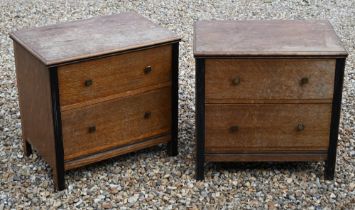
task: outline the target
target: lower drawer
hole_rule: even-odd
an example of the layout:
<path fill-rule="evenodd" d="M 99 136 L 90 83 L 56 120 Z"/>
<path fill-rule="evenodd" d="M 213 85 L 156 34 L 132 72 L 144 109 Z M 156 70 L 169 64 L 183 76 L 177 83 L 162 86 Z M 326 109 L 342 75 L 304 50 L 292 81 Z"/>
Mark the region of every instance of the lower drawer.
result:
<path fill-rule="evenodd" d="M 331 104 L 238 104 L 220 105 L 206 104 L 205 111 L 205 153 L 242 153 L 253 152 L 282 151 L 323 151 L 328 149 L 329 141 L 329 134 L 331 114 Z"/>
<path fill-rule="evenodd" d="M 171 128 L 171 87 L 163 88 L 147 92 L 142 94 L 116 99 L 102 103 L 92 105 L 79 109 L 66 111 L 62 113 L 62 125 L 64 154 L 64 159 L 69 160 L 114 148 L 140 142 L 148 138 L 156 136 L 169 135 Z"/>

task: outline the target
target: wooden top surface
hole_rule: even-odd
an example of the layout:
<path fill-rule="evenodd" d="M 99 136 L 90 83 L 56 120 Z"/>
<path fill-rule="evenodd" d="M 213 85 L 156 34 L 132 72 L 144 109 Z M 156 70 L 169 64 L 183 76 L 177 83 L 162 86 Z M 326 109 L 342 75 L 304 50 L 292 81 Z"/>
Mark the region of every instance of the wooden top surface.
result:
<path fill-rule="evenodd" d="M 22 45 L 39 59 L 46 65 L 53 65 L 90 57 L 119 52 L 137 48 L 169 42 L 175 42 L 181 40 L 175 34 L 163 28 L 134 12 L 126 12 L 115 15 L 105 16 L 70 22 L 30 29 L 24 29 L 11 33 L 10 37 Z"/>
<path fill-rule="evenodd" d="M 283 56 L 335 56 L 342 57 L 347 56 L 347 52 L 342 45 L 333 28 L 329 22 L 324 20 L 316 21 L 286 20 L 253 20 L 239 21 L 230 20 L 226 21 L 199 21 L 195 24 L 194 31 L 194 53 L 195 57 L 212 57 L 229 56 L 233 57 L 256 56 L 272 57 Z"/>

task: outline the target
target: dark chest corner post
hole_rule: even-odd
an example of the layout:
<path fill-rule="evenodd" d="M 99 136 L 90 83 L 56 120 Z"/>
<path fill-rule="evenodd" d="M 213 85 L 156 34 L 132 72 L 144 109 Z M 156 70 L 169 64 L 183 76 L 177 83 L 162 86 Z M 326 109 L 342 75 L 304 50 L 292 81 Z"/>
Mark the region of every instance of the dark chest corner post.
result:
<path fill-rule="evenodd" d="M 178 84 L 179 80 L 179 43 L 177 42 L 172 45 L 172 74 L 171 95 L 171 115 L 172 113 L 171 122 L 171 140 L 168 144 L 167 146 L 168 150 L 168 155 L 170 156 L 174 156 L 178 155 L 178 102 L 179 94 L 178 96 L 179 86 Z"/>
<path fill-rule="evenodd" d="M 49 69 L 50 73 L 50 77 L 52 105 L 53 125 L 54 129 L 55 143 L 55 158 L 56 162 L 55 164 L 55 168 L 52 169 L 52 173 L 56 190 L 65 190 L 65 180 L 64 175 L 65 171 L 64 166 L 64 160 L 63 141 L 62 134 L 61 117 L 60 106 L 59 95 L 58 76 L 57 67 L 52 67 Z"/>
<path fill-rule="evenodd" d="M 195 77 L 196 79 L 195 86 L 196 102 L 195 100 L 196 112 L 195 116 L 196 120 L 196 154 L 197 158 L 196 167 L 196 180 L 204 180 L 204 173 L 205 153 L 204 149 L 205 145 L 205 60 L 201 58 L 196 58 L 196 72 Z"/>
<path fill-rule="evenodd" d="M 342 94 L 344 74 L 345 67 L 345 63 L 346 59 L 344 58 L 337 58 L 336 61 L 335 73 L 333 98 L 332 107 L 331 121 L 330 130 L 329 144 L 328 153 L 327 159 L 325 163 L 325 179 L 330 180 L 334 179 L 336 160 L 336 155 L 338 140 L 339 124 L 340 120 L 341 108 Z"/>

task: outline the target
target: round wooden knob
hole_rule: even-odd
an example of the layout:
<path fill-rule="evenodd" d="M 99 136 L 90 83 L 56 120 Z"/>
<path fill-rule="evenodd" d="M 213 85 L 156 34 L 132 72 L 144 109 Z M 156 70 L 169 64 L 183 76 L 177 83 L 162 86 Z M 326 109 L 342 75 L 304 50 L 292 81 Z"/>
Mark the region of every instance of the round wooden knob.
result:
<path fill-rule="evenodd" d="M 151 113 L 152 112 L 148 111 L 144 113 L 144 119 L 149 119 L 151 117 Z"/>
<path fill-rule="evenodd" d="M 298 124 L 296 128 L 297 128 L 297 131 L 303 131 L 305 128 L 304 124 L 300 123 L 301 124 Z"/>
<path fill-rule="evenodd" d="M 239 85 L 240 83 L 240 77 L 235 77 L 237 78 L 233 79 L 232 83 L 234 84 L 232 85 Z"/>
<path fill-rule="evenodd" d="M 147 74 L 148 74 L 152 71 L 152 67 L 150 66 L 146 66 L 144 69 L 144 73 Z"/>
<path fill-rule="evenodd" d="M 86 80 L 85 79 L 84 85 L 87 87 L 91 86 L 93 83 L 94 82 L 90 79 Z"/>
<path fill-rule="evenodd" d="M 235 125 L 236 126 L 231 126 L 229 129 L 230 132 L 233 133 L 237 132 L 239 130 L 239 126 Z"/>
<path fill-rule="evenodd" d="M 91 133 L 95 133 L 96 131 L 96 127 L 94 124 L 92 127 L 91 125 L 88 129 L 88 132 Z"/>
<path fill-rule="evenodd" d="M 309 81 L 308 77 L 303 77 L 300 81 L 300 85 L 302 86 L 308 84 L 309 82 Z"/>

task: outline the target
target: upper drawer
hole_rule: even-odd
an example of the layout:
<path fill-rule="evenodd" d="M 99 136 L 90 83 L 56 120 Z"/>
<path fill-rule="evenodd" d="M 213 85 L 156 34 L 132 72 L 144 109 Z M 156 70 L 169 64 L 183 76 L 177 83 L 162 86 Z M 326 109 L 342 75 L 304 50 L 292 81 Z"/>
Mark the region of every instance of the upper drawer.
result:
<path fill-rule="evenodd" d="M 246 100 L 278 100 L 287 99 L 304 100 L 311 99 L 315 100 L 320 99 L 327 99 L 331 100 L 333 95 L 333 85 L 335 69 L 335 59 L 239 59 L 206 59 L 205 68 L 205 85 L 206 103 L 237 103 Z"/>
<path fill-rule="evenodd" d="M 171 79 L 172 55 L 172 45 L 168 45 L 159 47 L 133 52 L 99 59 L 90 61 L 82 62 L 65 66 L 59 67 L 58 72 L 60 102 L 61 106 L 69 105 L 91 100 L 145 87 L 165 82 L 169 82 Z"/>
<path fill-rule="evenodd" d="M 127 97 L 119 98 L 77 109 L 62 112 L 62 126 L 64 154 L 64 159 L 67 160 L 111 149 L 116 147 L 128 145 L 146 140 L 150 138 L 169 134 L 171 130 L 171 87 L 165 87 L 143 93 Z"/>

